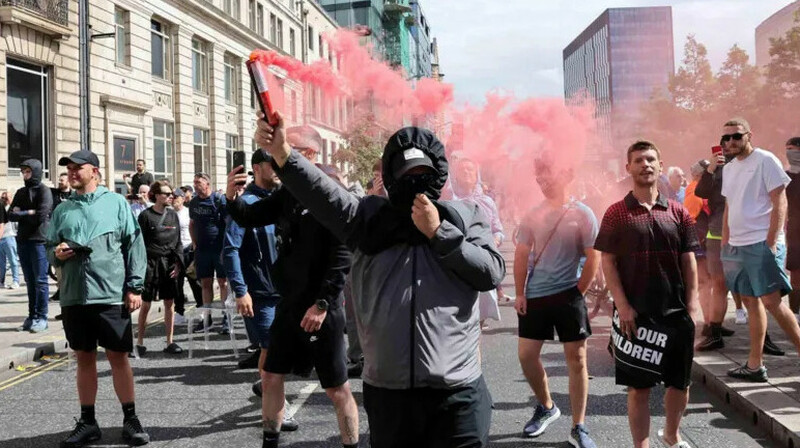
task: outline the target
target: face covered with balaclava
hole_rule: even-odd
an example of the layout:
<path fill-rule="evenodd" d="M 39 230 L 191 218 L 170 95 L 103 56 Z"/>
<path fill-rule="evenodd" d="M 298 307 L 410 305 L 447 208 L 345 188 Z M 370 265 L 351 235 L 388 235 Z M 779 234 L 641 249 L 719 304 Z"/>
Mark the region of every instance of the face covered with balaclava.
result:
<path fill-rule="evenodd" d="M 383 179 L 391 204 L 400 211 L 410 214 L 415 197 L 419 194 L 423 194 L 432 200 L 439 199 L 443 187 L 447 179 L 447 161 L 444 154 L 444 147 L 434 134 L 428 130 L 414 127 L 407 127 L 394 134 L 389 140 L 385 148 L 383 158 Z"/>

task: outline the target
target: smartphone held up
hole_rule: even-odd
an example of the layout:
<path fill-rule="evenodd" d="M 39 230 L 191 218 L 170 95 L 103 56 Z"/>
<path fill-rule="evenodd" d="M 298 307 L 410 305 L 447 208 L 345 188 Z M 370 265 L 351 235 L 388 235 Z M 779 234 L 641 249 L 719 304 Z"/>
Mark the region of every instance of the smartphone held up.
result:
<path fill-rule="evenodd" d="M 244 171 L 245 162 L 246 156 L 245 151 L 234 151 L 232 161 L 232 169 L 240 166 L 243 167 L 242 173 Z M 243 185 L 247 182 L 243 181 L 237 181 L 236 184 L 239 185 Z"/>

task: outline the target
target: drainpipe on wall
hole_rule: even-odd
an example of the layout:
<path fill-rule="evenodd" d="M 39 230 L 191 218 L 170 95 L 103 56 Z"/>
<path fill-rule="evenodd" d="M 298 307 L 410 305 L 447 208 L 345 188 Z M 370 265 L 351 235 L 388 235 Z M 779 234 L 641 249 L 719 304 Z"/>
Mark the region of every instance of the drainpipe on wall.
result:
<path fill-rule="evenodd" d="M 89 0 L 78 0 L 79 42 L 79 62 L 80 126 L 80 149 L 91 149 L 90 114 L 90 97 L 89 88 L 90 72 L 89 47 L 90 35 L 89 12 Z"/>

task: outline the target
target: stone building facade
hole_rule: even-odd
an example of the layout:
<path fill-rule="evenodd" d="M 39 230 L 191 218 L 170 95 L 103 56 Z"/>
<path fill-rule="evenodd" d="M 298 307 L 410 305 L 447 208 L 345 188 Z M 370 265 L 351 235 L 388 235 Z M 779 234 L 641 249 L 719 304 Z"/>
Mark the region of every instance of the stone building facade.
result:
<path fill-rule="evenodd" d="M 245 62 L 253 48 L 265 48 L 309 62 L 329 55 L 316 49 L 319 34 L 335 30 L 337 26 L 313 0 L 113 0 L 89 3 L 92 34 L 114 34 L 110 37 L 92 39 L 90 46 L 90 87 L 91 149 L 99 155 L 107 186 L 124 192 L 123 174 L 133 172 L 136 159 L 143 158 L 157 178 L 166 178 L 178 185 L 191 184 L 194 173 L 207 171 L 218 188 L 223 188 L 234 150 L 254 150 L 255 103 Z M 77 18 L 78 0 L 41 0 L 52 5 L 64 5 L 68 10 L 62 24 L 24 6 L 0 7 L 1 32 L 0 55 L 0 88 L 8 99 L 0 108 L 0 120 L 7 120 L 7 126 L 0 126 L 0 178 L 0 189 L 19 187 L 22 182 L 16 167 L 23 152 L 44 160 L 49 175 L 58 171 L 57 158 L 79 148 L 79 122 Z M 326 158 L 341 145 L 341 131 L 346 121 L 314 113 L 303 105 L 310 89 L 275 70 L 280 89 L 272 94 L 281 97 L 289 124 L 310 124 L 321 130 L 328 151 L 319 157 Z M 35 137 L 35 108 L 25 115 L 15 103 L 31 103 L 33 87 L 15 97 L 9 92 L 9 78 L 22 69 L 32 80 L 38 70 L 42 77 L 41 148 Z M 6 8 L 31 19 L 7 20 Z M 16 137 L 26 124 L 30 136 Z M 315 51 L 308 50 L 312 41 Z M 20 5 L 31 3 L 19 0 Z"/>

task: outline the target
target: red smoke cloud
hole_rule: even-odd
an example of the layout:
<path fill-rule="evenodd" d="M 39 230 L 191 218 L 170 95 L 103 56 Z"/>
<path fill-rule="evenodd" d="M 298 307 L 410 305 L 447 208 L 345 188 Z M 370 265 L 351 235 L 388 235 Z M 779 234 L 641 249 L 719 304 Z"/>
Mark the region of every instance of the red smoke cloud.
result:
<path fill-rule="evenodd" d="M 429 123 L 448 146 L 450 157 L 469 157 L 481 166 L 481 175 L 503 199 L 501 204 L 506 212 L 518 215 L 537 201 L 540 193 L 533 176 L 534 159 L 546 153 L 556 165 L 576 168 L 582 164 L 585 151 L 595 128 L 593 108 L 589 102 L 567 106 L 562 98 L 516 98 L 510 95 L 488 93 L 484 106 L 454 105 L 453 85 L 426 78 L 421 79 L 413 85 L 404 72 L 392 69 L 387 64 L 372 57 L 369 47 L 362 46 L 357 35 L 348 31 L 340 31 L 325 38 L 337 62 L 333 68 L 326 60 L 305 65 L 294 59 L 271 52 L 256 50 L 252 57 L 285 70 L 289 78 L 315 85 L 330 96 L 346 94 L 354 101 L 357 110 L 371 110 L 375 115 L 374 119 L 390 132 L 410 123 Z M 369 103 L 376 107 L 357 107 Z"/>

